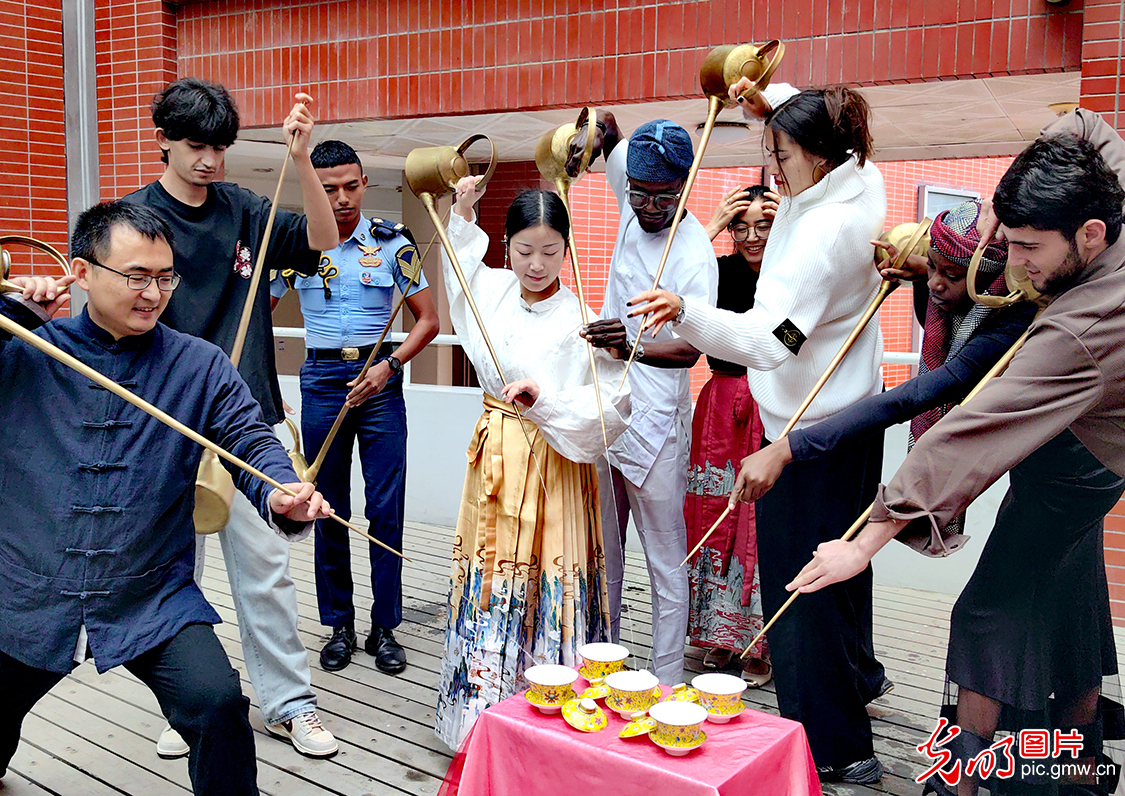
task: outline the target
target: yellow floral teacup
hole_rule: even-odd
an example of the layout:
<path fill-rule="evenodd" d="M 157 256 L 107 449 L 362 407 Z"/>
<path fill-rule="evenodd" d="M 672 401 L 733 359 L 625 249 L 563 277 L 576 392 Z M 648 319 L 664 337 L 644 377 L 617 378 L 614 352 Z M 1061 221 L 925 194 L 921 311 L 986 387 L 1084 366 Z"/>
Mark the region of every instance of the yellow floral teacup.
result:
<path fill-rule="evenodd" d="M 627 720 L 636 712 L 648 710 L 659 698 L 659 686 L 657 678 L 649 671 L 620 671 L 609 674 L 605 679 L 605 684 L 611 689 L 606 705 Z"/>
<path fill-rule="evenodd" d="M 601 679 L 612 673 L 624 670 L 625 660 L 629 655 L 629 649 L 616 643 L 587 643 L 579 647 L 577 653 L 582 662 L 579 673 L 588 680 Z"/>
<path fill-rule="evenodd" d="M 700 728 L 708 716 L 707 711 L 701 706 L 695 703 L 679 701 L 669 701 L 656 704 L 650 709 L 649 714 L 655 725 L 649 733 L 650 739 L 669 754 L 675 756 L 681 756 L 700 746 L 707 738 Z"/>
<path fill-rule="evenodd" d="M 525 695 L 526 700 L 543 713 L 557 713 L 566 702 L 576 698 L 573 685 L 578 676 L 576 671 L 566 666 L 550 664 L 530 667 L 524 671 L 524 675 L 530 686 Z"/>
<path fill-rule="evenodd" d="M 700 705 L 707 711 L 708 719 L 715 723 L 726 723 L 746 709 L 741 697 L 747 685 L 740 677 L 721 673 L 707 673 L 695 677 L 692 681 L 692 686 L 698 693 Z"/>

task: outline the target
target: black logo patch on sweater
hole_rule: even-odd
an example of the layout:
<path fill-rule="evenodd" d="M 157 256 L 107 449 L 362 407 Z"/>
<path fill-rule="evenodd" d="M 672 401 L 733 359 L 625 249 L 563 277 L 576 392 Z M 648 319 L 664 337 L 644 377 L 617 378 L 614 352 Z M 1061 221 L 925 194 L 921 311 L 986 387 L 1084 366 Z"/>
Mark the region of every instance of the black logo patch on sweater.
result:
<path fill-rule="evenodd" d="M 774 336 L 778 338 L 783 345 L 795 355 L 799 354 L 800 349 L 807 339 L 806 335 L 804 334 L 787 318 L 773 330 Z"/>

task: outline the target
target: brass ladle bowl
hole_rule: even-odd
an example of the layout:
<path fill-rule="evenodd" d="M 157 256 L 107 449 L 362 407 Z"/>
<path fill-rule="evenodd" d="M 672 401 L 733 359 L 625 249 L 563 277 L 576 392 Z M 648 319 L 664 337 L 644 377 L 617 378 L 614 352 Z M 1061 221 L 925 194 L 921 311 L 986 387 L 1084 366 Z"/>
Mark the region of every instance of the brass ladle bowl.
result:
<path fill-rule="evenodd" d="M 748 44 L 734 45 L 722 45 L 711 50 L 705 58 L 700 70 L 700 83 L 705 96 L 720 98 L 725 106 L 732 105 L 729 95 L 729 88 L 744 76 L 753 84 L 739 96 L 749 99 L 766 88 L 784 56 L 785 46 L 780 40 L 771 40 L 761 45 Z"/>
<path fill-rule="evenodd" d="M 893 262 L 886 251 L 880 248 L 875 248 L 875 257 L 876 265 L 881 269 L 888 267 L 901 268 L 909 256 L 916 255 L 925 258 L 928 254 L 930 240 L 929 231 L 932 222 L 927 219 L 921 222 L 908 222 L 897 225 L 881 235 L 880 240 L 889 243 L 894 246 L 898 253 Z"/>

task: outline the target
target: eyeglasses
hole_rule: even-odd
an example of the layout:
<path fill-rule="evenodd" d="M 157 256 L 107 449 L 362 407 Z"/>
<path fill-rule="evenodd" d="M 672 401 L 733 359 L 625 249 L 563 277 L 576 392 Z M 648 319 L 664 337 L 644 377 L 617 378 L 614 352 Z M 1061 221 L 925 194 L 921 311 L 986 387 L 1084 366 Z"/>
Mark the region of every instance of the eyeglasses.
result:
<path fill-rule="evenodd" d="M 181 282 L 181 276 L 177 274 L 154 276 L 142 274 L 128 274 L 108 267 L 88 258 L 84 258 L 92 265 L 125 277 L 129 288 L 136 291 L 144 291 L 155 279 L 159 292 L 173 292 Z"/>
<path fill-rule="evenodd" d="M 660 212 L 667 212 L 676 206 L 680 197 L 680 193 L 650 193 L 637 189 L 628 189 L 627 194 L 628 203 L 631 207 L 637 209 L 643 209 L 651 202 L 655 209 Z"/>
<path fill-rule="evenodd" d="M 732 238 L 735 242 L 743 242 L 748 240 L 751 226 L 743 224 L 729 226 L 729 231 Z M 772 224 L 768 221 L 759 221 L 754 224 L 752 228 L 757 238 L 761 240 L 768 239 Z"/>

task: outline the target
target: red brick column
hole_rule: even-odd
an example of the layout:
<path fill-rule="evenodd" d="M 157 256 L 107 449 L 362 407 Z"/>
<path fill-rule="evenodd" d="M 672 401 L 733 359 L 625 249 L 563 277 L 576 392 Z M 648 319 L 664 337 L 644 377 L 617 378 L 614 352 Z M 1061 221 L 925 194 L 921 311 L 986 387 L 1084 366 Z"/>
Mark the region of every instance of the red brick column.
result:
<path fill-rule="evenodd" d="M 1082 43 L 1082 57 L 1081 106 L 1101 113 L 1120 131 L 1125 132 L 1125 108 L 1122 104 L 1121 92 L 1124 87 L 1122 75 L 1125 64 L 1125 0 L 1086 0 L 1085 4 Z"/>
<path fill-rule="evenodd" d="M 4 167 L 0 175 L 0 234 L 32 235 L 66 252 L 67 226 L 61 2 L 28 2 L 24 0 L 0 0 L 0 47 L 6 55 L 0 63 L 0 79 L 8 99 L 0 126 L 0 149 L 3 153 Z M 54 274 L 58 269 L 51 259 L 23 247 L 11 247 L 14 269 L 16 275 L 32 272 Z"/>
<path fill-rule="evenodd" d="M 1082 51 L 1081 106 L 1099 112 L 1121 133 L 1125 134 L 1125 107 L 1120 93 L 1125 86 L 1122 77 L 1125 65 L 1125 44 L 1122 40 L 1125 33 L 1125 0 L 1085 0 Z M 1105 520 L 1105 560 L 1115 624 L 1125 625 L 1125 500 Z"/>

